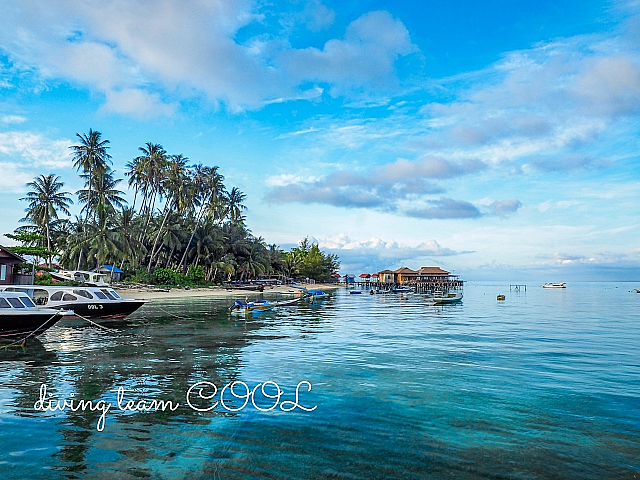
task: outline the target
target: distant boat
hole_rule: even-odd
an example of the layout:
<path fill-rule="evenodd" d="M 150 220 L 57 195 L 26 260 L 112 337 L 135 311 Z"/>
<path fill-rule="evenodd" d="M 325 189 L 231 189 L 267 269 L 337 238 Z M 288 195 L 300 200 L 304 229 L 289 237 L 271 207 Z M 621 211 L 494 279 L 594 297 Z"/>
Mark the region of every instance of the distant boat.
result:
<path fill-rule="evenodd" d="M 266 300 L 258 300 L 246 303 L 239 300 L 236 300 L 230 308 L 232 314 L 242 314 L 246 315 L 249 314 L 258 313 L 270 310 L 276 305 L 273 303 Z"/>
<path fill-rule="evenodd" d="M 356 290 L 348 292 L 353 295 L 356 294 L 362 294 L 362 291 L 354 291 Z"/>
<path fill-rule="evenodd" d="M 565 282 L 561 282 L 563 283 L 545 283 L 543 286 L 542 284 L 542 288 L 566 288 L 566 286 Z"/>
<path fill-rule="evenodd" d="M 27 336 L 33 333 L 36 337 L 51 327 L 66 314 L 73 314 L 73 312 L 50 308 L 40 308 L 36 306 L 26 293 L 18 292 L 14 292 L 0 291 L 0 337 L 16 337 Z"/>
<path fill-rule="evenodd" d="M 393 292 L 389 289 L 373 289 L 375 290 L 371 290 L 370 293 L 371 295 L 378 294 L 386 294 L 391 293 Z"/>
<path fill-rule="evenodd" d="M 447 293 L 439 292 L 435 292 L 433 299 L 434 303 L 439 304 L 444 304 L 457 303 L 462 301 L 463 296 L 463 292 L 453 292 Z"/>
<path fill-rule="evenodd" d="M 404 286 L 402 287 L 397 287 L 393 288 L 392 292 L 395 293 L 412 293 L 413 291 L 410 287 Z"/>
<path fill-rule="evenodd" d="M 58 280 L 70 282 L 77 282 L 88 286 L 103 287 L 110 286 L 106 281 L 106 275 L 102 273 L 78 270 L 74 271 L 61 270 L 57 272 L 51 272 L 52 277 Z"/>

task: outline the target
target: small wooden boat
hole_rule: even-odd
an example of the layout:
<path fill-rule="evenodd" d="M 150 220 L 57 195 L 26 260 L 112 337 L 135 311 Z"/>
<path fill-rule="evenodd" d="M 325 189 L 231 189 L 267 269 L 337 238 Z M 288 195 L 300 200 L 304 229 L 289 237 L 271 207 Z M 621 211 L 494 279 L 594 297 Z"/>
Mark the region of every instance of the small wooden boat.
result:
<path fill-rule="evenodd" d="M 349 293 L 352 295 L 361 294 L 362 294 L 362 291 L 350 291 Z"/>
<path fill-rule="evenodd" d="M 319 290 L 308 290 L 305 296 L 305 297 L 313 300 L 326 298 L 329 296 L 326 292 Z"/>
<path fill-rule="evenodd" d="M 230 308 L 231 313 L 234 314 L 244 315 L 258 313 L 270 310 L 276 305 L 273 303 L 266 300 L 258 300 L 246 303 L 239 300 L 236 300 Z"/>
<path fill-rule="evenodd" d="M 439 304 L 448 304 L 461 302 L 463 297 L 463 292 L 451 292 L 447 293 L 439 292 L 435 292 L 433 299 L 434 303 Z"/>
<path fill-rule="evenodd" d="M 35 336 L 39 335 L 51 327 L 66 314 L 74 314 L 71 312 L 59 309 L 47 308 L 39 308 L 34 304 L 27 294 L 19 292 L 8 292 L 2 291 L 0 294 L 0 337 L 16 337 L 27 336 L 31 334 Z"/>
<path fill-rule="evenodd" d="M 505 295 L 497 295 L 497 299 L 498 301 L 502 301 L 506 299 Z"/>
<path fill-rule="evenodd" d="M 565 282 L 561 282 L 563 283 L 544 283 L 546 284 L 542 285 L 542 288 L 556 288 L 554 289 L 566 288 L 566 286 Z"/>

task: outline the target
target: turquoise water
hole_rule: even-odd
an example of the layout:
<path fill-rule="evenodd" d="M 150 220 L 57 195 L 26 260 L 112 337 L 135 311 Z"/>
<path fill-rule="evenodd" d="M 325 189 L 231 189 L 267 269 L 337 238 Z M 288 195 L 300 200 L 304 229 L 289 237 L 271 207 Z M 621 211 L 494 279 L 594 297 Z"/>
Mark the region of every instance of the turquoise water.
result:
<path fill-rule="evenodd" d="M 230 318 L 227 309 L 232 299 L 183 299 L 151 303 L 126 320 L 108 323 L 116 333 L 65 321 L 23 349 L 0 352 L 0 478 L 66 478 L 379 479 L 476 479 L 480 478 L 567 479 L 640 478 L 640 295 L 631 291 L 638 285 L 576 283 L 563 290 L 546 290 L 530 283 L 526 292 L 509 292 L 509 284 L 467 284 L 462 305 L 429 306 L 423 296 L 350 295 L 343 289 L 312 305 L 285 308 L 247 318 Z M 200 413 L 220 398 L 200 399 L 193 387 L 190 407 L 186 401 L 189 388 L 205 380 L 221 388 L 235 380 L 252 388 L 271 380 L 284 392 L 278 400 L 255 392 L 254 401 L 264 412 L 242 397 L 243 384 L 235 384 L 236 399 L 226 389 L 226 406 Z M 41 411 L 33 408 L 45 383 L 48 399 L 100 401 L 112 404 L 99 431 L 101 411 Z M 122 401 L 171 401 L 176 410 L 144 412 L 118 410 L 117 388 L 125 390 Z M 310 382 L 311 392 L 301 383 L 298 404 L 310 410 L 280 408 L 291 407 L 298 383 Z M 276 386 L 267 384 L 266 393 L 276 397 Z M 506 301 L 496 301 L 496 294 L 506 294 Z"/>

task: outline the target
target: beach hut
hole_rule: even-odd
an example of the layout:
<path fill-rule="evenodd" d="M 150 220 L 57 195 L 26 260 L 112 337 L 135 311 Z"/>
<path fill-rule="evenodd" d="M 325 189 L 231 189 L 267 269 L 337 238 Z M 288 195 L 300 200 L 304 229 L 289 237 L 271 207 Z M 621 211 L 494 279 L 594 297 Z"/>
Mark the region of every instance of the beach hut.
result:
<path fill-rule="evenodd" d="M 25 259 L 6 248 L 0 245 L 0 284 L 4 285 L 8 285 L 20 283 L 25 283 L 16 277 L 27 277 L 31 278 L 30 276 L 20 275 L 14 275 L 14 266 L 26 263 Z"/>
<path fill-rule="evenodd" d="M 367 273 L 364 273 L 359 275 L 360 282 L 368 283 L 370 281 L 371 275 Z"/>
<path fill-rule="evenodd" d="M 98 272 L 106 275 L 107 280 L 109 283 L 114 282 L 120 282 L 121 274 L 125 273 L 117 267 L 110 265 L 103 265 L 98 271 Z"/>

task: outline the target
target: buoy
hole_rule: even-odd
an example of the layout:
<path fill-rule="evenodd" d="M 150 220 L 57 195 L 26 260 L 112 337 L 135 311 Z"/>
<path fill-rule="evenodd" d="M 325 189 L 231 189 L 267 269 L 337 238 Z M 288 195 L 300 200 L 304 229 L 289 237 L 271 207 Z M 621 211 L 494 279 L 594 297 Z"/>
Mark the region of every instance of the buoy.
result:
<path fill-rule="evenodd" d="M 505 295 L 498 295 L 497 298 L 497 300 L 505 300 L 506 296 L 505 298 Z"/>

